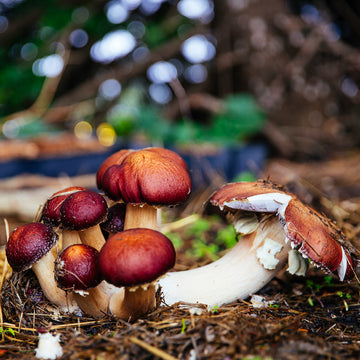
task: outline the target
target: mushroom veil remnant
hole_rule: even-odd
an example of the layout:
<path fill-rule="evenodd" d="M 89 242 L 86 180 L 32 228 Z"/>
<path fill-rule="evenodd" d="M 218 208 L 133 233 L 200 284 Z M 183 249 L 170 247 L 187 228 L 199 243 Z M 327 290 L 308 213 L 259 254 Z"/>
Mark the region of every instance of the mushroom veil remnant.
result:
<path fill-rule="evenodd" d="M 192 188 L 190 176 L 185 162 L 179 155 L 170 150 L 162 148 L 146 148 L 139 150 L 122 150 L 110 156 L 99 168 L 97 174 L 97 184 L 99 189 L 103 190 L 108 197 L 114 201 L 121 201 L 127 204 L 125 216 L 124 229 L 139 228 L 148 228 L 156 230 L 160 229 L 159 213 L 158 210 L 160 206 L 171 206 L 179 204 L 185 201 L 189 198 Z"/>
<path fill-rule="evenodd" d="M 308 260 L 325 271 L 337 273 L 340 280 L 349 279 L 354 276 L 355 262 L 355 252 L 350 243 L 335 225 L 314 210 L 304 204 L 296 197 L 270 182 L 264 181 L 246 182 L 228 184 L 216 192 L 210 199 L 211 204 L 227 214 L 229 219 L 233 222 L 235 230 L 242 235 L 235 247 L 220 259 L 208 265 L 185 271 L 167 273 L 159 282 L 163 294 L 164 302 L 170 305 L 180 301 L 190 303 L 202 303 L 211 306 L 226 304 L 237 299 L 243 299 L 258 291 L 282 269 L 288 260 L 289 266 L 287 270 L 293 274 L 305 275 Z"/>

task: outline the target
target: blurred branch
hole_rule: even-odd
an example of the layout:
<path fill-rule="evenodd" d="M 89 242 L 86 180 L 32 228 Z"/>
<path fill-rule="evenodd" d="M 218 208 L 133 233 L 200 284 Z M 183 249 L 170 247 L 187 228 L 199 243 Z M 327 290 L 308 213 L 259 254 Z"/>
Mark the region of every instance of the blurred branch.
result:
<path fill-rule="evenodd" d="M 123 62 L 112 64 L 108 69 L 97 74 L 89 80 L 85 81 L 56 100 L 55 105 L 58 106 L 68 105 L 77 102 L 85 100 L 95 96 L 101 83 L 107 79 L 114 78 L 123 83 L 131 79 L 139 76 L 145 73 L 149 66 L 155 62 L 172 58 L 179 53 L 181 46 L 185 39 L 183 38 L 177 38 L 159 47 L 152 50 L 150 54 L 143 62 L 139 63 L 129 62 L 124 64 Z M 195 33 L 199 33 L 199 29 L 195 29 L 190 33 L 188 34 L 186 38 L 190 37 Z"/>
<path fill-rule="evenodd" d="M 44 82 L 40 93 L 34 103 L 27 109 L 19 111 L 2 118 L 3 121 L 6 121 L 20 117 L 34 116 L 39 117 L 43 116 L 45 114 L 53 100 L 59 84 L 69 59 L 70 51 L 69 49 L 65 49 L 62 55 L 63 63 L 63 68 L 61 72 L 55 77 L 47 77 Z"/>

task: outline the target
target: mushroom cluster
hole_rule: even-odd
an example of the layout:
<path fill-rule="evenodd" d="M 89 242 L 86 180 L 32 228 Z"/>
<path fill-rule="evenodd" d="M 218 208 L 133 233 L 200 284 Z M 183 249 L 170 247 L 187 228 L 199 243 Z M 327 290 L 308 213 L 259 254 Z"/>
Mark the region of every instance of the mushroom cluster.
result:
<path fill-rule="evenodd" d="M 131 150 L 121 151 L 110 156 L 100 167 L 97 175 L 99 190 L 104 190 L 105 195 L 79 186 L 68 187 L 53 194 L 44 204 L 38 222 L 23 225 L 12 232 L 7 243 L 6 254 L 13 271 L 22 271 L 32 266 L 47 299 L 53 303 L 62 307 L 63 311 L 80 311 L 98 318 L 108 313 L 125 320 L 133 320 L 155 308 L 156 302 L 156 280 L 175 265 L 175 250 L 170 240 L 160 232 L 160 206 L 169 205 L 176 205 L 188 199 L 191 192 L 191 181 L 186 164 L 180 156 L 169 150 L 158 148 L 147 148 L 142 150 Z"/>
<path fill-rule="evenodd" d="M 243 299 L 258 291 L 288 264 L 287 270 L 292 274 L 305 275 L 309 261 L 327 272 L 336 273 L 341 281 L 353 278 L 359 254 L 335 225 L 279 186 L 267 181 L 230 183 L 224 186 L 211 196 L 209 203 L 225 214 L 239 235 L 238 243 L 222 258 L 208 265 L 184 271 L 168 271 L 174 266 L 176 256 L 173 244 L 161 231 L 160 208 L 164 206 L 175 206 L 189 199 L 192 188 L 190 175 L 184 160 L 177 154 L 169 150 L 160 148 L 146 148 L 139 150 L 122 150 L 108 157 L 99 168 L 96 177 L 97 187 L 103 194 L 81 187 L 72 187 L 56 192 L 44 204 L 39 221 L 21 226 L 11 233 L 6 248 L 6 254 L 10 265 L 14 271 L 22 271 L 31 267 L 37 277 L 47 299 L 67 311 L 81 311 L 97 318 L 109 314 L 124 320 L 134 320 L 155 309 L 158 302 L 156 294 L 160 294 L 164 304 L 174 304 L 178 302 L 206 304 L 210 307 L 229 303 L 237 299 Z"/>

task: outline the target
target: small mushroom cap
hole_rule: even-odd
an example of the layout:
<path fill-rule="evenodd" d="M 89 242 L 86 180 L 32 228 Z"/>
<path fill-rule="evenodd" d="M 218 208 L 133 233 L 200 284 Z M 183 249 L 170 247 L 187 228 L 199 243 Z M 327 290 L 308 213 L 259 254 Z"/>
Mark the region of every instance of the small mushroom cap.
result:
<path fill-rule="evenodd" d="M 53 231 L 51 227 L 45 224 L 33 222 L 35 223 L 29 223 L 21 226 L 16 229 L 10 234 L 9 239 L 6 245 L 6 254 L 9 264 L 15 272 L 19 272 L 27 269 L 30 267 L 48 253 L 55 245 L 58 239 L 58 235 Z"/>
<path fill-rule="evenodd" d="M 102 195 L 90 190 L 84 190 L 73 193 L 64 200 L 61 206 L 60 211 L 61 222 L 63 227 L 69 230 L 83 230 L 89 228 L 98 224 L 104 220 L 107 214 L 107 204 Z"/>
<path fill-rule="evenodd" d="M 96 286 L 101 282 L 101 278 L 98 263 L 99 252 L 94 248 L 90 246 L 82 244 L 74 244 L 76 245 L 71 245 L 62 251 L 56 259 L 55 268 L 55 277 L 59 287 L 65 290 L 86 290 Z"/>
<path fill-rule="evenodd" d="M 108 197 L 116 201 L 121 200 L 127 203 L 137 204 L 146 203 L 150 205 L 175 205 L 184 202 L 189 198 L 192 188 L 191 179 L 188 170 L 184 161 L 180 156 L 170 150 L 159 148 L 148 148 L 142 150 L 132 151 L 127 154 L 118 165 L 112 165 L 105 171 L 101 181 L 101 186 Z"/>
<path fill-rule="evenodd" d="M 116 233 L 122 231 L 123 231 L 124 225 L 125 216 L 126 208 L 126 204 L 122 203 L 116 203 L 115 205 L 111 206 L 108 210 L 108 212 L 107 219 L 103 222 L 100 225 L 102 229 L 110 233 Z"/>
<path fill-rule="evenodd" d="M 115 234 L 109 238 L 101 250 L 99 257 L 99 263 L 101 271 L 105 280 L 114 285 L 119 287 L 124 286 L 128 286 L 132 287 L 152 282 L 164 274 L 174 266 L 176 255 L 174 247 L 170 240 L 166 236 L 155 230 L 142 228 L 131 229 Z"/>
<path fill-rule="evenodd" d="M 86 190 L 86 188 L 77 186 L 72 186 L 74 187 L 69 187 L 55 193 L 48 199 L 44 205 L 41 216 L 41 221 L 48 225 L 56 227 L 60 224 L 60 208 L 65 199 L 72 194 L 78 191 Z"/>

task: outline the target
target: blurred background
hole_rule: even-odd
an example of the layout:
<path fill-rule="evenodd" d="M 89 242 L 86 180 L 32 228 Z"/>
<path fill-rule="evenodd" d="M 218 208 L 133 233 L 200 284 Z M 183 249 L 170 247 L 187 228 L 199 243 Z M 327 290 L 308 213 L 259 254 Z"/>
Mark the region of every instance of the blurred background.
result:
<path fill-rule="evenodd" d="M 208 187 L 217 187 L 227 181 L 268 178 L 286 185 L 309 203 L 322 196 L 348 201 L 360 197 L 360 117 L 359 108 L 360 52 L 360 3 L 356 1 L 320 0 L 316 1 L 274 0 L 270 2 L 255 0 L 97 0 L 50 1 L 2 0 L 0 4 L 0 215 L 25 220 L 31 219 L 39 206 L 50 194 L 71 184 L 95 187 L 94 173 L 108 155 L 122 148 L 138 148 L 148 146 L 163 146 L 179 152 L 189 164 L 196 192 Z"/>

